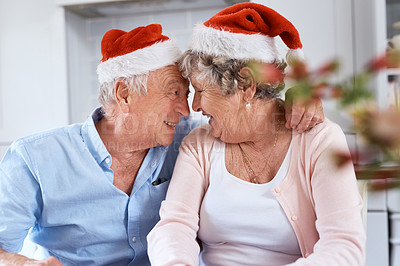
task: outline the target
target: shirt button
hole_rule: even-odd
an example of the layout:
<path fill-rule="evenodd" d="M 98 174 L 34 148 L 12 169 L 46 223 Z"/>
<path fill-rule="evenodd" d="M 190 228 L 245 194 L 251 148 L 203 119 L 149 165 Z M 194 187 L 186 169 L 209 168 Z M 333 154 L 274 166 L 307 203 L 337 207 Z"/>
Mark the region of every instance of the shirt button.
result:
<path fill-rule="evenodd" d="M 296 221 L 298 219 L 296 215 L 294 215 L 291 217 L 292 221 Z"/>
<path fill-rule="evenodd" d="M 105 161 L 108 165 L 110 163 L 110 159 L 108 158 L 106 158 Z"/>
<path fill-rule="evenodd" d="M 277 188 L 274 189 L 275 195 L 275 196 L 279 197 L 277 196 L 280 196 L 281 192 L 280 194 L 281 190 L 278 186 Z"/>
<path fill-rule="evenodd" d="M 156 166 L 156 162 L 152 162 L 151 166 L 154 167 Z"/>
<path fill-rule="evenodd" d="M 132 237 L 132 242 L 135 243 L 136 241 L 136 237 Z"/>

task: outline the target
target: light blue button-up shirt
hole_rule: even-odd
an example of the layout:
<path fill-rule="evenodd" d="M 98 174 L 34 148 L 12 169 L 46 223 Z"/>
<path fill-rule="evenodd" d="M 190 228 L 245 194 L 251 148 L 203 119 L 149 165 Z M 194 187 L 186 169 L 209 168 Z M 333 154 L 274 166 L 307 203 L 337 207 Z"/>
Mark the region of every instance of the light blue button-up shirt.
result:
<path fill-rule="evenodd" d="M 164 197 L 171 177 L 181 140 L 199 123 L 192 123 L 191 118 L 183 118 L 177 127 L 173 143 L 167 147 L 162 146 L 151 148 L 145 158 L 138 173 L 130 196 L 113 186 L 113 172 L 110 167 L 112 160 L 93 123 L 102 118 L 99 108 L 82 124 L 76 124 L 44 132 L 20 139 L 12 144 L 0 164 L 0 247 L 10 252 L 19 252 L 29 229 L 32 228 L 30 235 L 31 240 L 41 246 L 40 257 L 55 256 L 65 265 L 149 265 L 146 236 L 159 219 L 159 206 Z"/>

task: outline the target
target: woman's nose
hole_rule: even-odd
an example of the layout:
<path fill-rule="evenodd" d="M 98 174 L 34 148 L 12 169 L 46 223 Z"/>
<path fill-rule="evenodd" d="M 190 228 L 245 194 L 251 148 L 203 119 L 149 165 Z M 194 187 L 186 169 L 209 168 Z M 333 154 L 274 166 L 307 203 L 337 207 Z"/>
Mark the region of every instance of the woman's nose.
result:
<path fill-rule="evenodd" d="M 193 99 L 192 107 L 193 111 L 197 112 L 201 111 L 200 100 L 201 97 L 199 93 L 197 92 L 196 91 Z"/>

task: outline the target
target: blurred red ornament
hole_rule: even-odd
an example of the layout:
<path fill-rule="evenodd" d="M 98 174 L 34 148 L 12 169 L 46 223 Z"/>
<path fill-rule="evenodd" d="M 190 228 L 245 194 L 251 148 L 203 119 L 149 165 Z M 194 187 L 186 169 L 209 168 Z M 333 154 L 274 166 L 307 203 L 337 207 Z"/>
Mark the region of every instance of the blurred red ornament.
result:
<path fill-rule="evenodd" d="M 352 159 L 350 154 L 348 153 L 340 152 L 336 152 L 333 154 L 333 158 L 336 163 L 337 167 L 342 167 L 346 164 L 352 162 Z"/>
<path fill-rule="evenodd" d="M 276 67 L 276 65 L 272 64 L 262 64 L 261 68 L 262 74 L 262 80 L 266 81 L 269 83 L 275 84 L 276 83 L 280 83 L 284 81 L 285 75 L 283 71 Z"/>
<path fill-rule="evenodd" d="M 339 63 L 337 60 L 333 60 L 323 65 L 316 70 L 315 73 L 317 76 L 328 75 L 329 75 L 338 71 L 339 67 Z"/>
<path fill-rule="evenodd" d="M 391 50 L 382 55 L 375 58 L 370 61 L 367 65 L 367 70 L 374 73 L 382 70 L 388 68 L 399 68 L 400 66 L 400 51 L 398 50 Z"/>
<path fill-rule="evenodd" d="M 341 97 L 342 97 L 343 93 L 343 92 L 342 88 L 338 86 L 334 86 L 331 91 L 331 97 L 337 99 Z"/>
<path fill-rule="evenodd" d="M 307 69 L 307 66 L 305 62 L 301 61 L 295 61 L 292 66 L 291 64 L 291 69 L 288 75 L 288 77 L 298 81 L 302 80 L 306 80 L 309 78 L 310 74 Z"/>

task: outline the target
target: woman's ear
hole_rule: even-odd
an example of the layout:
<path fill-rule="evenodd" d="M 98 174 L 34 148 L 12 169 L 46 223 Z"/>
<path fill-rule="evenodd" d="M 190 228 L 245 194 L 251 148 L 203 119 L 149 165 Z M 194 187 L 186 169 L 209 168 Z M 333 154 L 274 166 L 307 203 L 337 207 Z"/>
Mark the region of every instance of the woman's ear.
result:
<path fill-rule="evenodd" d="M 115 84 L 114 89 L 114 96 L 117 104 L 123 113 L 128 113 L 130 109 L 129 106 L 129 88 L 128 88 L 123 80 L 124 79 L 118 79 Z"/>
<path fill-rule="evenodd" d="M 244 96 L 245 97 L 243 97 L 246 102 L 250 102 L 253 98 L 256 92 L 256 83 L 255 74 L 253 70 L 249 67 L 245 66 L 247 67 L 240 68 L 242 69 L 239 72 L 240 76 L 245 80 L 246 80 L 245 84 L 247 84 L 242 88 Z"/>

